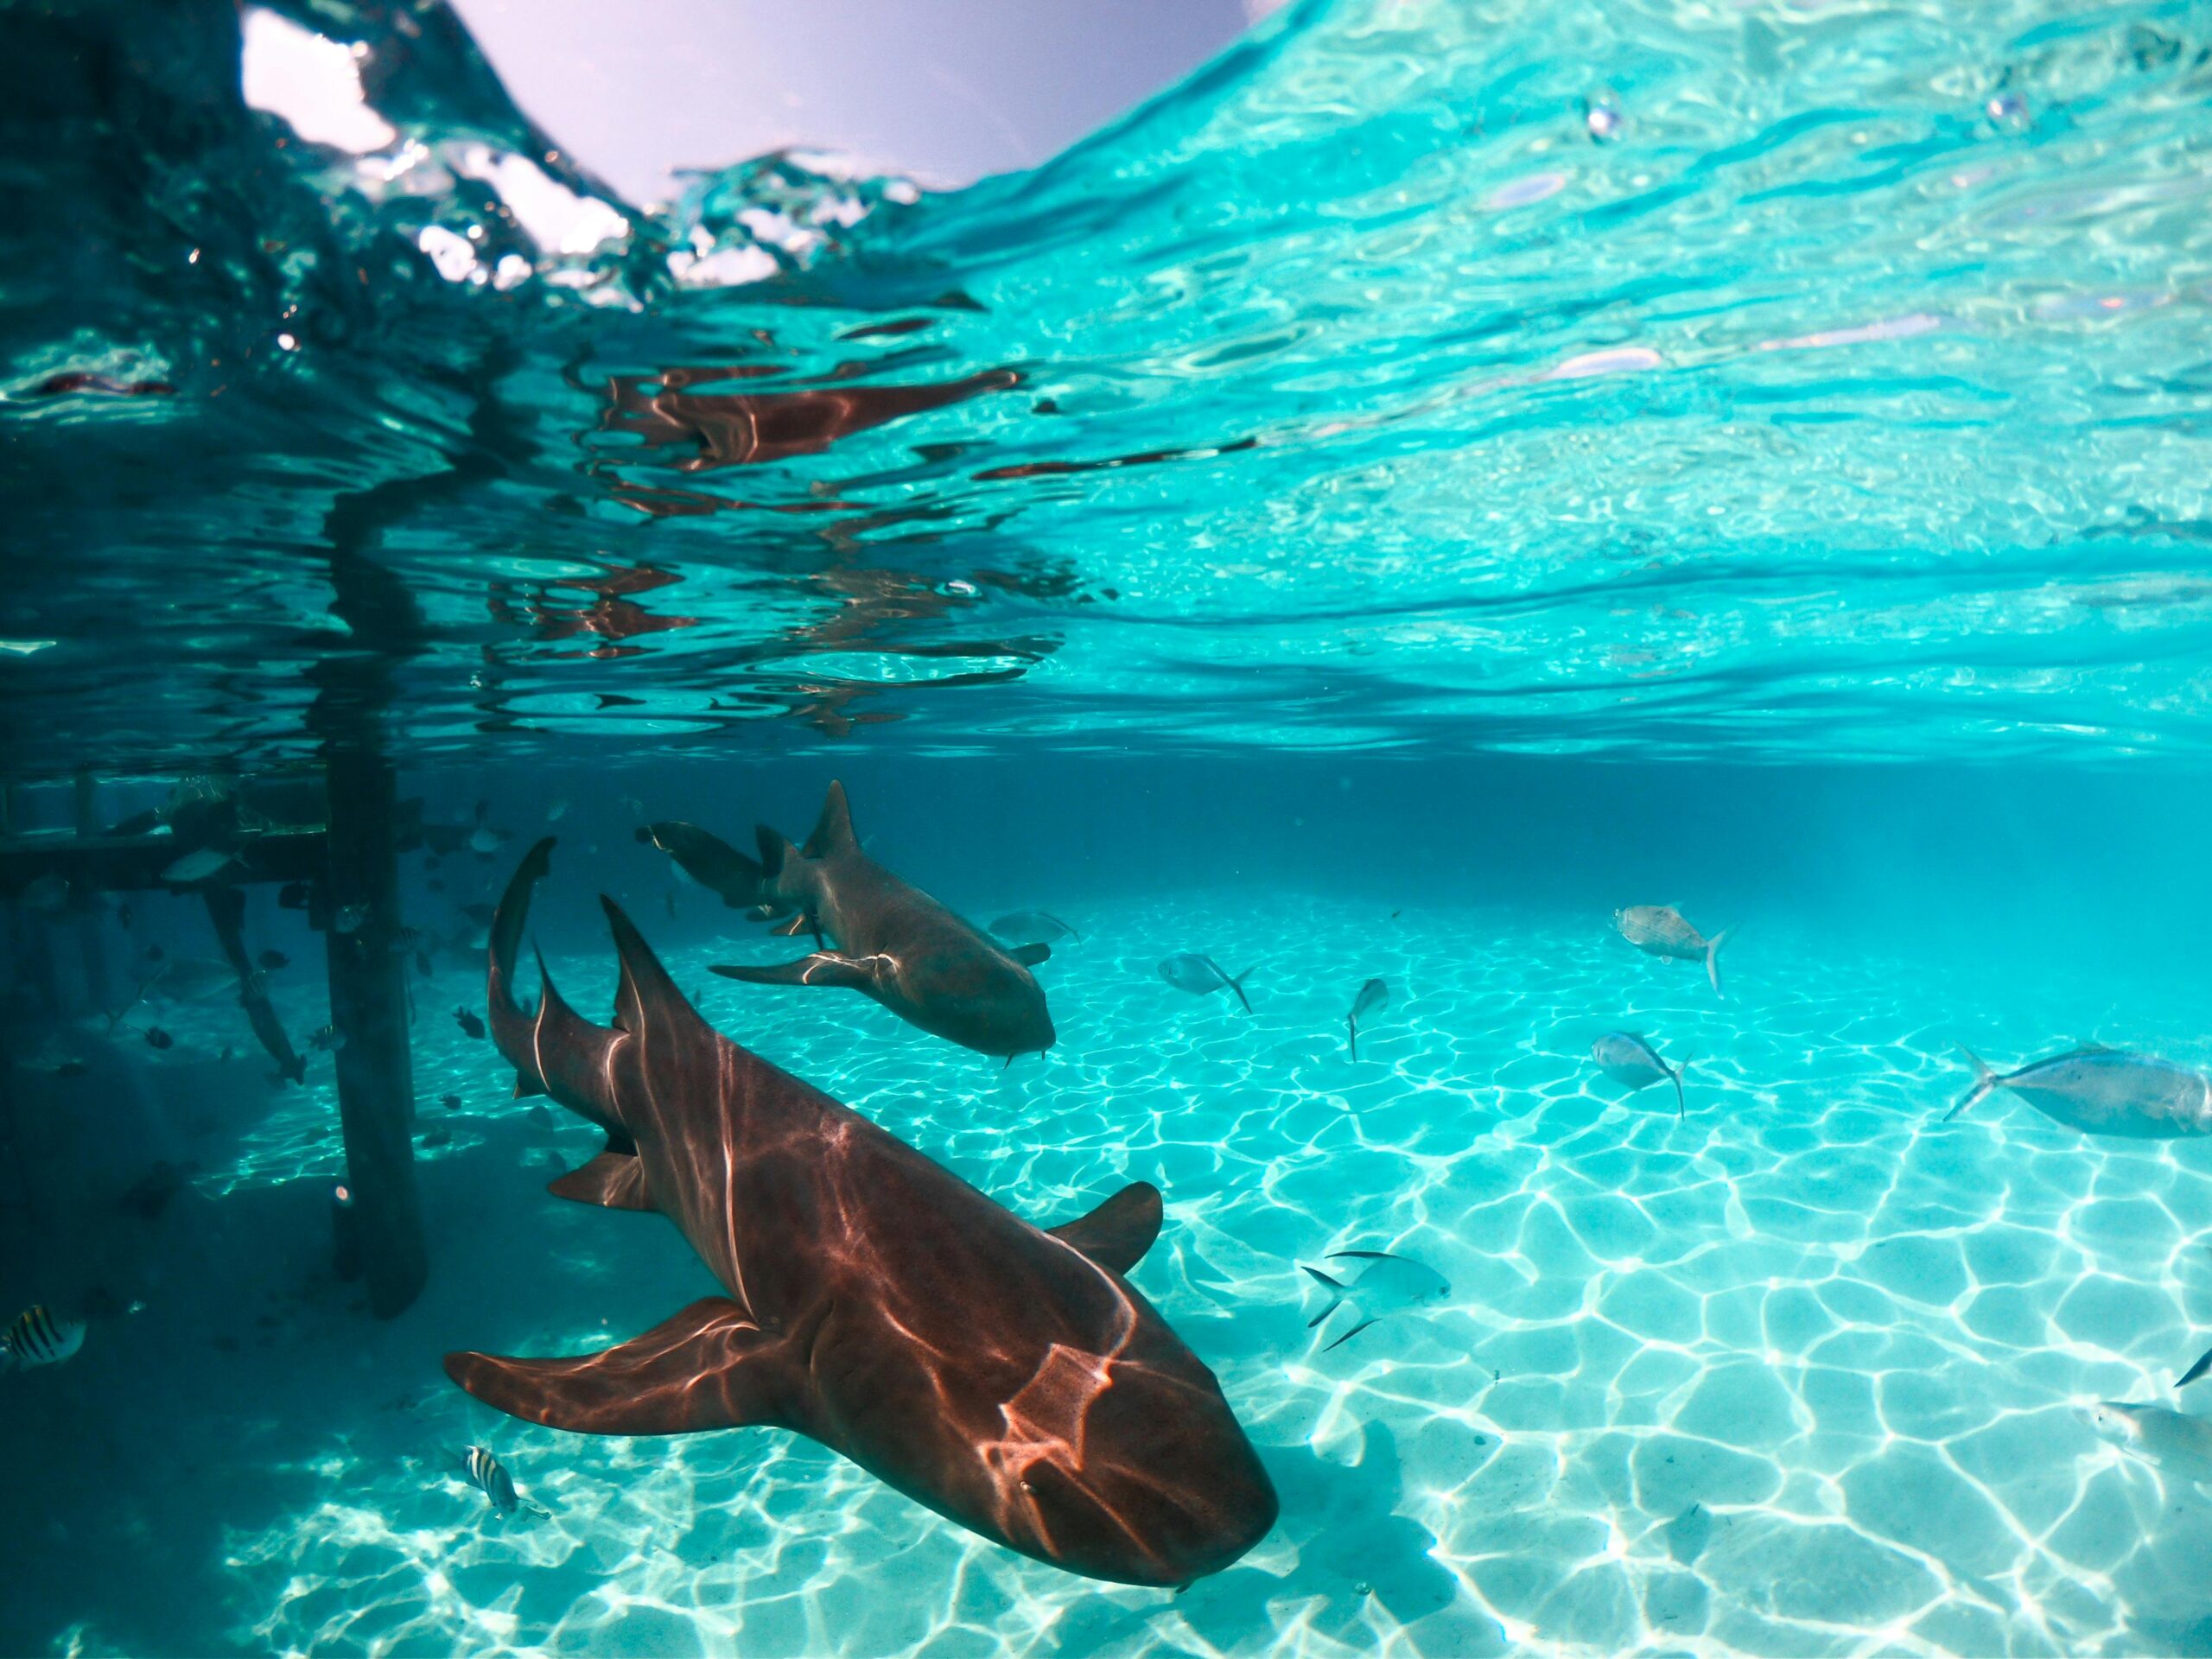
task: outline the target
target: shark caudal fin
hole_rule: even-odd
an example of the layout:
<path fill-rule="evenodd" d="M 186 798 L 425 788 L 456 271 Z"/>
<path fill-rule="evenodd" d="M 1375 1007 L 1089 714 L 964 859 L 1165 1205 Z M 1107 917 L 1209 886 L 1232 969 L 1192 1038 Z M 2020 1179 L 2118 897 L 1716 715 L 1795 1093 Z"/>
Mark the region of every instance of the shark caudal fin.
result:
<path fill-rule="evenodd" d="M 555 837 L 537 841 L 521 860 L 499 901 L 488 935 L 487 1000 L 492 1033 L 496 1047 L 518 1071 L 518 1092 L 545 1093 L 543 1081 L 533 1055 L 535 1023 L 514 999 L 513 989 L 521 941 L 537 883 L 548 874 Z"/>
<path fill-rule="evenodd" d="M 1125 1187 L 1083 1217 L 1046 1230 L 1093 1262 L 1115 1273 L 1126 1275 L 1143 1256 L 1157 1238 L 1165 1213 L 1161 1192 L 1149 1183 L 1139 1181 Z"/>
<path fill-rule="evenodd" d="M 713 835 L 689 823 L 669 821 L 649 824 L 635 832 L 639 840 L 666 851 L 683 871 L 721 898 L 725 906 L 735 909 L 759 909 L 775 902 L 766 883 L 763 866 Z"/>
<path fill-rule="evenodd" d="M 1976 1082 L 1971 1090 L 1939 1121 L 1947 1122 L 1957 1117 L 1978 1102 L 2002 1081 L 1999 1075 L 1975 1054 L 1962 1045 L 1955 1045 L 1961 1053 L 1975 1069 Z"/>
<path fill-rule="evenodd" d="M 1721 930 L 1707 941 L 1705 952 L 1705 962 L 1710 982 L 1717 995 L 1725 996 L 1718 970 L 1717 956 L 1721 947 L 1732 935 L 1736 929 L 1732 926 Z"/>
<path fill-rule="evenodd" d="M 853 829 L 848 800 L 841 782 L 830 783 L 819 818 L 803 850 L 808 858 L 825 858 L 859 851 L 859 844 Z"/>
<path fill-rule="evenodd" d="M 807 854 L 768 826 L 761 823 L 754 830 L 761 870 L 762 906 L 760 915 L 774 916 L 798 912 L 802 923 L 812 914 L 815 903 Z M 801 929 L 796 925 L 787 931 L 797 932 Z"/>
<path fill-rule="evenodd" d="M 1357 1060 L 1357 1028 L 1356 1017 L 1347 1016 L 1348 1039 L 1350 1050 L 1350 1058 L 1354 1061 Z"/>

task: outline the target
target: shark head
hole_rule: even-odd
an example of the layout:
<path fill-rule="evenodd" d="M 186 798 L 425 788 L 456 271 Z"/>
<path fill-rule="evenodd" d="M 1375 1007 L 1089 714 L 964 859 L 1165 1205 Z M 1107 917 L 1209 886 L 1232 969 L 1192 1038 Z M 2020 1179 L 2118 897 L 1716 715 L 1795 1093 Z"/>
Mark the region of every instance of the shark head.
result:
<path fill-rule="evenodd" d="M 1273 1527 L 1280 1505 L 1272 1484 L 1217 1387 L 1198 1388 L 1185 1367 L 1155 1369 L 1136 1359 L 1110 1361 L 1055 1351 L 1064 1364 L 1048 1364 L 1006 1408 L 1007 1439 L 988 1451 L 1003 1471 L 1000 1531 L 1012 1547 L 1072 1572 L 1115 1582 L 1178 1586 L 1222 1569 L 1249 1550 Z"/>

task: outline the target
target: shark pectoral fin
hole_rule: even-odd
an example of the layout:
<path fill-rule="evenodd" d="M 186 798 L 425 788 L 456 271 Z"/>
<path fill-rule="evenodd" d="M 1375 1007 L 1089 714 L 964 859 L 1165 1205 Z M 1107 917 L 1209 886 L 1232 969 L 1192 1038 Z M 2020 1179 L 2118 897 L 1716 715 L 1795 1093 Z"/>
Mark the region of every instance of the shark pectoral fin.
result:
<path fill-rule="evenodd" d="M 1013 960 L 1025 967 L 1033 967 L 1049 959 L 1051 954 L 1048 945 L 1042 944 L 1028 944 L 1012 948 L 1007 952 Z"/>
<path fill-rule="evenodd" d="M 1093 1262 L 1117 1274 L 1126 1274 L 1138 1263 L 1156 1239 L 1164 1219 L 1163 1198 L 1159 1190 L 1149 1183 L 1139 1182 L 1128 1185 L 1084 1216 L 1046 1230 Z"/>
<path fill-rule="evenodd" d="M 629 1211 L 651 1211 L 658 1209 L 646 1192 L 641 1160 L 636 1154 L 611 1148 L 593 1158 L 584 1165 L 550 1183 L 547 1189 L 553 1195 L 575 1201 Z"/>
<path fill-rule="evenodd" d="M 753 983 L 838 987 L 866 990 L 874 983 L 873 959 L 855 958 L 823 950 L 790 963 L 761 966 L 713 965 L 709 971 L 726 977 Z"/>
<path fill-rule="evenodd" d="M 523 1420 L 571 1432 L 608 1434 L 665 1434 L 784 1422 L 791 1380 L 779 1343 L 763 1333 L 736 1303 L 724 1297 L 697 1300 L 653 1330 L 601 1353 L 573 1358 L 525 1359 L 464 1351 L 446 1355 L 446 1372 L 464 1390 L 496 1408 Z"/>

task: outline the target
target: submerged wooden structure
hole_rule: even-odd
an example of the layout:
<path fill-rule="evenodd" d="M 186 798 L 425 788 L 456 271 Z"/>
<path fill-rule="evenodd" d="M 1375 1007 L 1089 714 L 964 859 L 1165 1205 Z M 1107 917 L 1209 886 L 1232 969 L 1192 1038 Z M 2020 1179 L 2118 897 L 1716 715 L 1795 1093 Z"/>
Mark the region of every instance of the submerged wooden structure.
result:
<path fill-rule="evenodd" d="M 338 1100 L 347 1169 L 345 1243 L 360 1267 L 372 1313 L 388 1318 L 410 1306 L 428 1280 L 428 1255 L 413 1163 L 414 1107 L 403 925 L 399 911 L 397 870 L 399 819 L 392 769 L 373 751 L 334 750 L 320 771 L 238 783 L 227 821 L 213 840 L 204 825 L 97 827 L 89 779 L 79 784 L 73 825 L 21 830 L 0 810 L 0 893 L 18 894 L 54 876 L 75 893 L 200 892 L 226 958 L 239 975 L 240 1002 L 264 1048 L 295 1077 L 289 1040 L 270 1011 L 241 938 L 245 886 L 302 883 L 309 925 L 325 934 L 331 1022 L 346 1039 L 335 1053 Z M 181 857 L 201 848 L 223 850 L 233 860 L 216 878 L 188 885 L 165 876 Z"/>

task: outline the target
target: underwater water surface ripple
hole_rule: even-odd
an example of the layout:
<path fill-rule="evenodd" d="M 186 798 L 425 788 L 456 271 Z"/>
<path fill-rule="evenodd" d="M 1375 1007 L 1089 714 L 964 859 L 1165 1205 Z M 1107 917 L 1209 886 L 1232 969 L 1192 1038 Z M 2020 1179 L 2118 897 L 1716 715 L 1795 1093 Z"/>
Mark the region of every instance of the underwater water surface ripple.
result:
<path fill-rule="evenodd" d="M 59 769 L 95 737 L 124 765 L 293 750 L 333 660 L 369 656 L 415 753 L 577 731 L 707 744 L 736 721 L 768 721 L 793 746 L 904 719 L 914 747 L 1281 744 L 1865 758 L 2203 749 L 2212 586 L 2204 579 L 2212 34 L 2194 6 L 1337 3 L 1293 7 L 1175 89 L 1042 168 L 944 196 L 791 155 L 696 179 L 682 202 L 649 212 L 612 200 L 514 109 L 448 12 L 290 3 L 245 10 L 244 31 L 307 29 L 351 51 L 366 130 L 308 136 L 245 103 L 198 9 L 146 10 L 119 44 L 82 17 L 24 19 L 9 142 L 41 165 L 14 180 L 0 327 L 14 581 L 0 604 L 7 688 L 51 715 L 6 737 L 16 769 Z"/>

